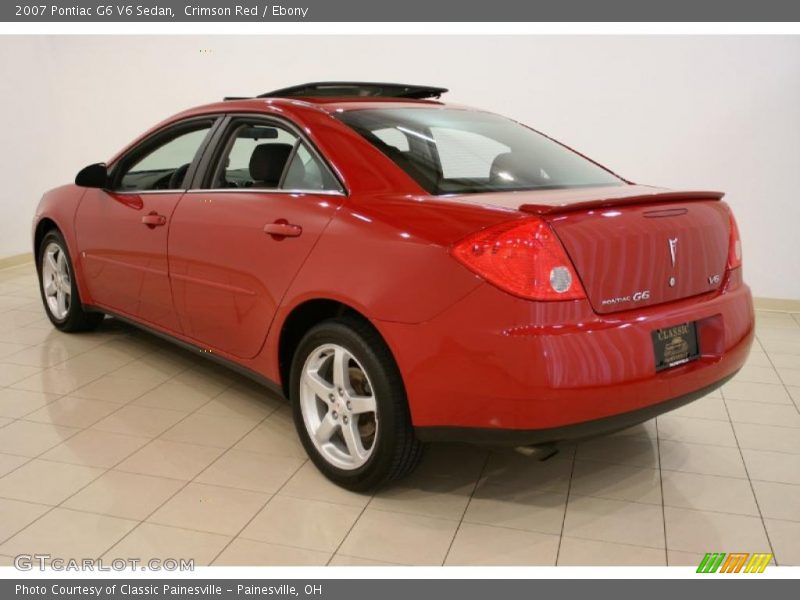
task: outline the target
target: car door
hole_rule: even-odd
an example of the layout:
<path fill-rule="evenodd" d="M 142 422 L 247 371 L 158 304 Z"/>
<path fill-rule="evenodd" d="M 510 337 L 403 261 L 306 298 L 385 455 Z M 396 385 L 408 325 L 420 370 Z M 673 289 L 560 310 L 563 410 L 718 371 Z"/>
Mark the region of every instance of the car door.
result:
<path fill-rule="evenodd" d="M 86 191 L 76 214 L 76 237 L 86 283 L 94 304 L 172 331 L 181 331 L 172 299 L 167 260 L 167 243 L 170 220 L 215 124 L 217 118 L 200 118 L 185 121 L 155 133 L 118 160 L 111 168 L 109 189 L 90 189 Z"/>
<path fill-rule="evenodd" d="M 197 185 L 181 199 L 173 215 L 168 248 L 173 296 L 184 333 L 206 347 L 242 358 L 251 358 L 259 352 L 284 293 L 343 199 L 343 188 L 316 151 L 291 124 L 273 119 L 243 115 L 230 117 L 220 128 L 209 160 L 197 180 Z"/>

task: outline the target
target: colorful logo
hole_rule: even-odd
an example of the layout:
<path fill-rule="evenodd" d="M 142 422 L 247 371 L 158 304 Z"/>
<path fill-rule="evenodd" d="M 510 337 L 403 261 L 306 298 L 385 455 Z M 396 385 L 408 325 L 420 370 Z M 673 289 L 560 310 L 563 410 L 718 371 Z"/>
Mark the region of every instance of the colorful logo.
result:
<path fill-rule="evenodd" d="M 696 573 L 763 573 L 773 556 L 771 553 L 755 553 L 751 554 L 747 553 L 706 553 L 704 557 L 701 561 L 697 569 Z"/>

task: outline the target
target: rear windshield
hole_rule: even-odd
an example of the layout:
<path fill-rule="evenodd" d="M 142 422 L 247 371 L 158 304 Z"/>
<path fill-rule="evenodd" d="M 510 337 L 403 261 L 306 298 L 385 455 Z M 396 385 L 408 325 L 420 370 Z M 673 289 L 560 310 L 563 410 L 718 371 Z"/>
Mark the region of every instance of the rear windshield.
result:
<path fill-rule="evenodd" d="M 432 195 L 619 185 L 625 183 L 610 172 L 546 137 L 509 119 L 493 114 L 475 111 L 425 108 L 359 109 L 335 115 L 383 152 Z"/>

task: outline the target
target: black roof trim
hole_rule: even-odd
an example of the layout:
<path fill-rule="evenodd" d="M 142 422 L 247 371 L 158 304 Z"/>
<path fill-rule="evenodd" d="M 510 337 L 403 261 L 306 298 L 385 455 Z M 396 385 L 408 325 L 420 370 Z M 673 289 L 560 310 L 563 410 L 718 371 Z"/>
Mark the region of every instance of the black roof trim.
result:
<path fill-rule="evenodd" d="M 265 93 L 258 96 L 260 98 L 285 97 L 383 97 L 417 99 L 438 98 L 449 90 L 445 88 L 429 86 L 392 83 L 362 82 L 353 82 L 338 81 L 334 82 L 315 82 L 302 84 Z"/>

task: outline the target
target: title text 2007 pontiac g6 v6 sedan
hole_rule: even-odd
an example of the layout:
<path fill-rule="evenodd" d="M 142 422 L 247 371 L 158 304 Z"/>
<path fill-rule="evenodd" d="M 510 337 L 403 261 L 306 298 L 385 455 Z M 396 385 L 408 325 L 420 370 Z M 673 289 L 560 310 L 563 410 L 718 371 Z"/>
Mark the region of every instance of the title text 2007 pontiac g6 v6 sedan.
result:
<path fill-rule="evenodd" d="M 507 118 L 434 100 L 447 90 L 425 86 L 339 82 L 301 85 L 251 98 L 235 98 L 180 113 L 153 128 L 108 162 L 87 166 L 71 184 L 46 193 L 38 208 L 32 229 L 43 303 L 54 326 L 71 333 L 96 327 L 106 314 L 124 319 L 226 364 L 282 392 L 292 403 L 297 431 L 311 459 L 328 478 L 349 489 L 368 489 L 408 473 L 418 463 L 425 441 L 454 440 L 532 448 L 627 427 L 689 402 L 723 384 L 743 365 L 753 340 L 752 295 L 742 279 L 741 245 L 735 220 L 720 192 L 668 190 L 633 184 L 546 136 Z"/>

